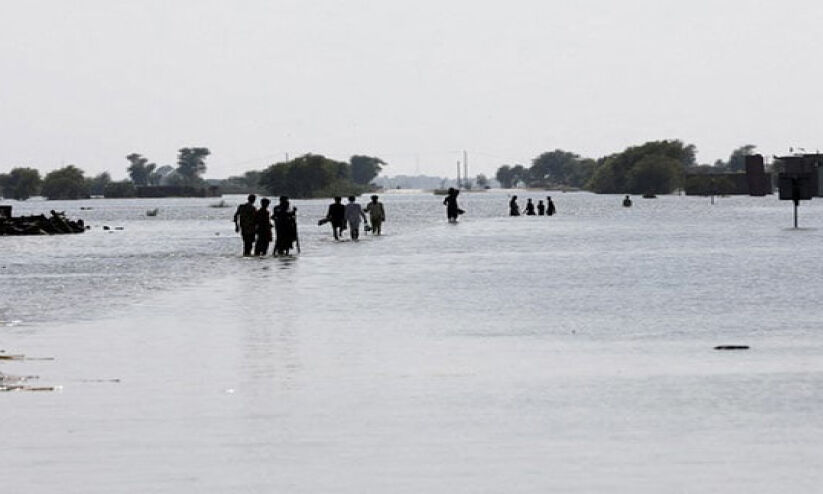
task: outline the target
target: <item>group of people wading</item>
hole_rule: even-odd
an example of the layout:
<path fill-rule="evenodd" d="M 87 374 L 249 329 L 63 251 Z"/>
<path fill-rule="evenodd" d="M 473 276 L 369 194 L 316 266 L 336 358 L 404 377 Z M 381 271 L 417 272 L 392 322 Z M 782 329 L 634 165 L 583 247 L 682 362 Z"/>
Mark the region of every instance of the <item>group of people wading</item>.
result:
<path fill-rule="evenodd" d="M 372 196 L 364 211 L 356 201 L 356 196 L 349 196 L 347 205 L 343 205 L 341 196 L 336 196 L 333 203 L 328 208 L 326 217 L 317 222 L 319 226 L 331 222 L 334 240 L 341 240 L 342 234 L 348 227 L 352 241 L 358 241 L 361 218 L 364 221 L 364 231 L 372 231 L 373 235 L 382 235 L 382 223 L 386 220 L 385 210 L 377 195 Z M 366 217 L 365 212 L 369 213 L 369 218 Z M 371 225 L 368 224 L 371 219 Z"/>
<path fill-rule="evenodd" d="M 278 205 L 269 212 L 270 199 L 261 199 L 260 209 L 255 207 L 256 195 L 250 194 L 247 203 L 239 205 L 234 216 L 235 229 L 243 238 L 243 256 L 267 256 L 269 244 L 274 241 L 273 256 L 288 256 L 295 245 L 299 254 L 300 248 L 296 220 L 296 208 L 290 206 L 288 197 L 280 196 Z M 318 222 L 318 226 L 330 222 L 335 240 L 342 240 L 343 232 L 348 229 L 352 241 L 358 241 L 362 219 L 365 232 L 371 231 L 373 235 L 382 235 L 382 223 L 386 220 L 385 208 L 376 195 L 372 195 L 371 200 L 364 209 L 356 201 L 356 196 L 349 196 L 346 204 L 342 204 L 342 197 L 337 196 L 329 206 L 325 217 Z M 552 216 L 556 214 L 556 207 L 549 195 L 545 203 L 541 199 L 536 206 L 531 198 L 527 199 L 523 214 L 527 216 Z M 447 218 L 450 223 L 456 223 L 459 216 L 465 213 L 458 205 L 457 200 L 460 190 L 449 188 L 443 203 L 446 207 Z M 509 200 L 509 216 L 520 216 L 521 212 L 516 195 Z M 628 194 L 623 201 L 623 207 L 631 207 L 632 203 Z"/>
<path fill-rule="evenodd" d="M 300 247 L 296 219 L 296 208 L 290 206 L 288 197 L 280 196 L 278 205 L 269 212 L 270 200 L 266 198 L 261 199 L 259 209 L 255 207 L 256 195 L 250 194 L 246 203 L 239 205 L 234 215 L 235 231 L 240 233 L 243 241 L 243 256 L 266 256 L 270 243 L 274 241 L 273 256 L 288 256 L 294 247 L 300 252 Z M 341 196 L 335 197 L 333 202 L 329 207 L 325 218 L 321 219 L 318 224 L 331 223 L 335 240 L 341 240 L 342 234 L 348 227 L 352 241 L 358 241 L 361 219 L 364 223 L 364 231 L 371 231 L 375 235 L 382 235 L 382 224 L 386 218 L 384 206 L 374 194 L 364 210 L 356 201 L 355 196 L 349 196 L 347 204 L 343 205 Z"/>
<path fill-rule="evenodd" d="M 531 198 L 528 199 L 524 209 L 524 214 L 528 216 L 545 216 L 553 216 L 556 212 L 556 207 L 549 195 L 546 199 L 546 203 L 544 204 L 543 200 L 539 200 L 536 208 Z M 515 194 L 509 202 L 509 212 L 510 216 L 520 216 L 521 214 L 520 207 L 517 202 L 517 197 Z"/>
<path fill-rule="evenodd" d="M 253 251 L 255 256 L 263 256 L 267 255 L 269 245 L 274 240 L 273 256 L 287 256 L 296 244 L 299 253 L 299 240 L 297 235 L 296 214 L 297 209 L 290 206 L 288 197 L 282 195 L 279 199 L 279 204 L 272 209 L 271 214 L 268 209 L 271 200 L 262 198 L 259 209 L 255 207 L 256 195 L 250 194 L 247 202 L 238 206 L 233 219 L 235 226 L 235 231 L 241 233 L 243 241 L 243 256 L 251 256 Z M 273 237 L 272 228 L 277 235 Z"/>

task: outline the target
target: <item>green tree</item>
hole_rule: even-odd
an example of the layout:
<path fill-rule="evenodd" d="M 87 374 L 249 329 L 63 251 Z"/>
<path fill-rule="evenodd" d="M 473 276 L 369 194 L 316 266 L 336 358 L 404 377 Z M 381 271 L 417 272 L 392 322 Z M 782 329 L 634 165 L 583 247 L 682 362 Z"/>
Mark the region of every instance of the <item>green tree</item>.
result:
<path fill-rule="evenodd" d="M 351 179 L 354 183 L 364 185 L 370 184 L 373 179 L 377 177 L 382 168 L 386 163 L 379 158 L 359 155 L 351 156 L 349 161 L 350 167 Z"/>
<path fill-rule="evenodd" d="M 673 158 L 657 155 L 649 155 L 644 157 L 633 166 L 627 174 L 627 191 L 632 194 L 668 194 L 678 185 L 681 174 L 680 163 Z"/>
<path fill-rule="evenodd" d="M 50 200 L 63 199 L 72 199 L 89 198 L 89 193 L 83 171 L 73 165 L 69 165 L 65 167 L 51 172 L 46 175 L 43 181 L 41 194 Z"/>
<path fill-rule="evenodd" d="M 498 168 L 495 177 L 500 183 L 502 188 L 511 188 L 516 187 L 521 183 L 528 183 L 529 177 L 529 170 L 522 165 L 518 164 L 513 166 L 505 165 Z"/>
<path fill-rule="evenodd" d="M 513 182 L 512 168 L 508 165 L 501 165 L 496 172 L 495 177 L 501 185 L 502 188 L 512 188 Z"/>
<path fill-rule="evenodd" d="M 485 188 L 489 186 L 489 181 L 485 174 L 478 174 L 476 177 L 475 181 L 477 186 L 481 188 Z"/>
<path fill-rule="evenodd" d="M 566 185 L 568 185 L 579 188 L 583 188 L 591 178 L 596 167 L 596 161 L 589 158 L 583 158 L 575 161 L 566 172 Z"/>
<path fill-rule="evenodd" d="M 94 195 L 99 196 L 104 195 L 105 187 L 112 182 L 110 174 L 107 172 L 102 172 L 102 173 L 93 178 L 86 178 L 87 185 L 88 189 L 90 195 Z"/>
<path fill-rule="evenodd" d="M 349 163 L 335 161 L 320 155 L 307 154 L 289 161 L 272 165 L 262 172 L 258 183 L 273 195 L 282 195 L 298 198 L 325 197 L 337 195 L 361 194 L 365 189 L 364 184 L 355 184 L 349 179 L 350 173 L 350 167 Z"/>
<path fill-rule="evenodd" d="M 544 153 L 534 159 L 532 165 L 529 170 L 529 184 L 543 186 L 550 183 L 561 184 L 568 184 L 568 174 L 573 173 L 573 169 L 580 158 L 577 154 L 557 149 L 553 151 Z"/>
<path fill-rule="evenodd" d="M 529 176 L 529 170 L 522 165 L 518 164 L 513 166 L 511 170 L 512 174 L 512 185 L 516 187 L 522 183 L 524 184 L 528 184 Z"/>
<path fill-rule="evenodd" d="M 745 171 L 745 160 L 747 156 L 755 154 L 756 145 L 748 144 L 740 147 L 734 150 L 733 151 L 730 156 L 728 162 L 725 163 L 725 168 L 732 172 Z"/>
<path fill-rule="evenodd" d="M 112 182 L 106 185 L 102 194 L 107 198 L 124 198 L 135 197 L 136 193 L 135 184 L 127 179 L 119 182 Z"/>
<path fill-rule="evenodd" d="M 19 167 L 11 170 L 9 174 L 4 174 L 0 175 L 0 194 L 4 197 L 11 198 L 21 201 L 25 200 L 39 192 L 42 182 L 38 169 Z"/>
<path fill-rule="evenodd" d="M 200 176 L 206 171 L 206 166 L 205 159 L 211 154 L 208 148 L 197 147 L 195 148 L 180 148 L 178 156 L 178 162 L 177 173 L 183 177 L 187 184 L 192 185 L 199 183 L 201 180 Z"/>
<path fill-rule="evenodd" d="M 677 165 L 677 169 L 665 167 L 672 175 L 671 182 L 675 188 L 680 185 L 685 168 L 694 167 L 696 148 L 692 145 L 686 145 L 678 140 L 650 141 L 639 146 L 632 146 L 621 152 L 600 159 L 596 168 L 586 187 L 597 193 L 630 193 L 629 174 L 632 168 L 649 156 L 654 156 L 658 159 L 664 157 L 672 159 Z M 658 193 L 667 193 L 672 190 L 662 191 Z"/>
<path fill-rule="evenodd" d="M 127 169 L 128 173 L 135 185 L 142 186 L 149 185 L 151 181 L 150 179 L 156 168 L 156 164 L 152 163 L 148 163 L 147 159 L 141 155 L 136 153 L 132 153 L 125 157 L 130 163 Z"/>

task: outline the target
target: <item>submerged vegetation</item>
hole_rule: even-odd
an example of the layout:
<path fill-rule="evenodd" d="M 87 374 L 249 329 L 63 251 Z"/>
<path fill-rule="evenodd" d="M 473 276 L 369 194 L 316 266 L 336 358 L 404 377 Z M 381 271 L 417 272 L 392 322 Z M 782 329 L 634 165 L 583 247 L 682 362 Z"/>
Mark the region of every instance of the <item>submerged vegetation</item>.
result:
<path fill-rule="evenodd" d="M 497 169 L 496 178 L 504 188 L 521 186 L 536 187 L 570 187 L 584 189 L 597 193 L 666 194 L 684 186 L 684 179 L 686 171 L 721 172 L 742 170 L 746 155 L 753 154 L 755 145 L 745 145 L 733 151 L 728 162 L 718 160 L 713 166 L 705 165 L 698 166 L 696 162 L 696 146 L 677 140 L 661 140 L 628 147 L 623 151 L 596 159 L 584 158 L 574 153 L 558 149 L 539 155 L 528 168 L 520 164 L 512 166 L 504 165 Z"/>
<path fill-rule="evenodd" d="M 8 173 L 0 173 L 0 196 L 22 201 L 38 194 L 51 199 L 75 199 L 99 196 L 115 198 L 171 195 L 212 196 L 218 189 L 225 193 L 256 193 L 305 198 L 358 194 L 374 189 L 373 181 L 387 164 L 381 158 L 362 155 L 351 156 L 348 161 L 338 161 L 319 154 L 309 154 L 221 180 L 206 180 L 202 177 L 207 169 L 206 161 L 211 153 L 207 147 L 185 147 L 178 150 L 176 166 L 167 165 L 159 166 L 137 152 L 126 155 L 128 179 L 114 182 L 107 171 L 93 177 L 86 177 L 81 169 L 72 164 L 48 173 L 42 179 L 37 168 L 15 167 Z M 542 153 L 533 159 L 530 166 L 504 164 L 497 169 L 495 177 L 503 188 L 526 187 L 583 189 L 598 193 L 665 194 L 686 186 L 686 174 L 703 173 L 735 172 L 743 170 L 746 156 L 754 153 L 755 146 L 750 144 L 735 149 L 727 161 L 718 160 L 712 165 L 697 165 L 696 160 L 696 146 L 677 140 L 657 140 L 626 148 L 622 151 L 595 159 L 560 149 Z M 477 176 L 477 186 L 484 187 L 489 181 L 483 174 Z"/>
<path fill-rule="evenodd" d="M 307 154 L 289 161 L 271 165 L 260 174 L 258 183 L 273 195 L 283 195 L 296 198 L 328 197 L 350 195 L 358 195 L 371 189 L 369 185 L 386 163 L 378 158 L 363 156 L 352 156 L 348 163 L 330 159 L 320 155 Z"/>

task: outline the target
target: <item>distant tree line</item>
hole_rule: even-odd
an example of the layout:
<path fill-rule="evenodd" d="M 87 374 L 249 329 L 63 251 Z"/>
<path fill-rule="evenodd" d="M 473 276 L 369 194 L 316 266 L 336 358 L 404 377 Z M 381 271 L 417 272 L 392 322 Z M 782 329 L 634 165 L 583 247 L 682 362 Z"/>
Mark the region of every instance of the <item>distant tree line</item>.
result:
<path fill-rule="evenodd" d="M 584 189 L 597 193 L 666 194 L 683 187 L 685 174 L 690 171 L 709 173 L 742 171 L 745 167 L 745 156 L 754 154 L 755 145 L 746 145 L 734 150 L 727 161 L 718 160 L 714 165 L 696 165 L 696 146 L 677 140 L 660 140 L 629 147 L 621 152 L 602 157 L 598 159 L 584 158 L 574 153 L 559 149 L 541 154 L 533 160 L 531 166 L 527 167 L 521 164 L 500 166 L 497 171 L 496 178 L 504 188 L 523 186 L 532 187 L 566 187 Z"/>
<path fill-rule="evenodd" d="M 199 147 L 179 149 L 176 166 L 159 166 L 140 154 L 134 152 L 126 156 L 129 180 L 113 181 L 109 173 L 105 172 L 93 177 L 86 177 L 81 169 L 72 164 L 51 172 L 41 178 L 39 171 L 32 168 L 18 167 L 5 174 L 0 174 L 0 196 L 23 200 L 35 195 L 41 195 L 49 199 L 80 199 L 98 195 L 115 198 L 136 196 L 138 187 L 170 186 L 204 188 L 210 185 L 225 187 L 229 192 L 240 193 L 264 191 L 274 195 L 285 195 L 301 198 L 359 194 L 371 188 L 371 182 L 386 164 L 381 158 L 359 155 L 352 156 L 348 162 L 336 161 L 320 155 L 309 154 L 284 162 L 274 164 L 263 170 L 250 170 L 239 176 L 230 177 L 226 180 L 206 182 L 202 177 L 207 168 L 206 160 L 210 153 L 209 148 Z"/>
<path fill-rule="evenodd" d="M 69 165 L 50 172 L 41 178 L 39 171 L 33 168 L 21 167 L 14 168 L 7 174 L 0 174 L 0 196 L 21 200 L 25 200 L 32 196 L 41 195 L 50 200 L 77 199 L 88 198 L 92 196 L 121 197 L 135 197 L 137 186 L 169 185 L 206 186 L 201 176 L 206 170 L 205 158 L 210 154 L 208 148 L 181 148 L 178 155 L 177 167 L 166 166 L 158 168 L 136 152 L 125 157 L 129 163 L 127 170 L 131 180 L 113 181 L 109 173 L 105 172 L 93 177 L 86 177 L 83 170 L 74 165 Z"/>
<path fill-rule="evenodd" d="M 352 156 L 347 162 L 333 160 L 321 155 L 307 154 L 285 162 L 273 164 L 259 173 L 258 182 L 268 193 L 278 196 L 282 195 L 298 198 L 329 197 L 340 195 L 358 195 L 370 189 L 370 183 L 379 173 L 386 163 L 379 158 L 359 155 Z"/>

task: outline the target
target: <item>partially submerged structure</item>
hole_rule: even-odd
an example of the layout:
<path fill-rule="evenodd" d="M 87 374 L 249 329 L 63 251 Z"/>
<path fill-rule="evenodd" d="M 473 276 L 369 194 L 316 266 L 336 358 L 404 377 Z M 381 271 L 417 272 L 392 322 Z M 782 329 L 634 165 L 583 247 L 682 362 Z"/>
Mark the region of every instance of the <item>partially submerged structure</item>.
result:
<path fill-rule="evenodd" d="M 12 206 L 0 206 L 0 236 L 37 235 L 47 235 L 81 233 L 85 231 L 86 227 L 82 219 L 74 220 L 67 219 L 64 212 L 59 212 L 52 210 L 49 217 L 43 214 L 30 216 L 12 217 Z"/>
<path fill-rule="evenodd" d="M 759 155 L 746 156 L 745 172 L 703 173 L 686 173 L 684 191 L 688 195 L 701 195 L 705 196 L 724 195 L 740 195 L 763 196 L 773 193 L 773 180 L 771 172 L 766 174 L 763 156 Z"/>

